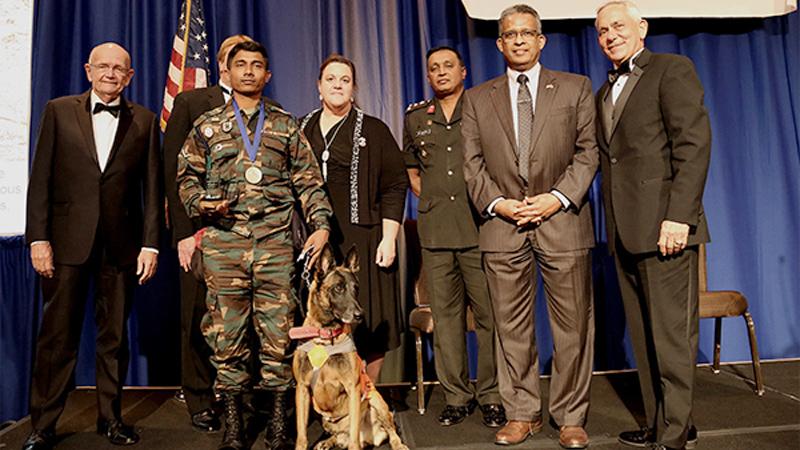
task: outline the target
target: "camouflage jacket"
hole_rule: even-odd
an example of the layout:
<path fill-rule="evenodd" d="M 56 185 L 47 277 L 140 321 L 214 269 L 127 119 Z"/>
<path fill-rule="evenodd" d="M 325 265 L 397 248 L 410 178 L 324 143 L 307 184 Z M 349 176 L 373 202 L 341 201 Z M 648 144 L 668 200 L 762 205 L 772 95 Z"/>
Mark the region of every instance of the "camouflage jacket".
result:
<path fill-rule="evenodd" d="M 238 127 L 232 101 L 223 106 L 209 111 L 198 118 L 180 153 L 177 178 L 180 198 L 191 218 L 200 217 L 199 202 L 215 187 L 231 205 L 227 215 L 212 225 L 228 229 L 244 237 L 254 236 L 257 240 L 280 231 L 289 233 L 292 211 L 296 200 L 300 200 L 305 221 L 311 230 L 328 229 L 332 210 L 323 186 L 323 181 L 319 167 L 306 139 L 299 130 L 297 123 L 290 114 L 272 105 L 265 105 L 265 118 L 260 145 L 255 160 L 251 162 Z M 261 171 L 261 179 L 254 184 L 245 179 L 246 171 L 254 167 Z M 245 123 L 251 120 L 243 112 Z"/>

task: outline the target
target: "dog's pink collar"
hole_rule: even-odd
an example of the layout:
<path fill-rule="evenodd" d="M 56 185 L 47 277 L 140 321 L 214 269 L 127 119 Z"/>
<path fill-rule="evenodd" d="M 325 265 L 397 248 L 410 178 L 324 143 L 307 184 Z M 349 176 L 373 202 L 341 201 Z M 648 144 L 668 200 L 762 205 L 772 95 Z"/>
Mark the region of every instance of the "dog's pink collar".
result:
<path fill-rule="evenodd" d="M 309 326 L 303 326 L 299 327 L 294 327 L 289 330 L 289 338 L 295 340 L 301 340 L 315 338 L 319 337 L 325 339 L 333 339 L 339 336 L 345 332 L 344 327 L 330 328 L 324 328 Z"/>

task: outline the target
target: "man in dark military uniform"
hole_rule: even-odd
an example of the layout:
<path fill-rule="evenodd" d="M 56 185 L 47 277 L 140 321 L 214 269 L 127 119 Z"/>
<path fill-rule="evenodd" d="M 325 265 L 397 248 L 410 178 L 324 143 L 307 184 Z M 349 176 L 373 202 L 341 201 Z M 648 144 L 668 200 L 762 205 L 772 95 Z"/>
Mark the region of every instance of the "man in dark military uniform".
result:
<path fill-rule="evenodd" d="M 308 144 L 291 115 L 265 101 L 261 93 L 270 76 L 265 48 L 257 42 L 242 42 L 232 47 L 227 60 L 234 97 L 225 105 L 205 113 L 198 119 L 181 152 L 178 168 L 179 194 L 190 218 L 203 218 L 209 226 L 203 236 L 201 245 L 208 291 L 207 304 L 208 311 L 203 320 L 203 333 L 213 351 L 212 362 L 217 370 L 215 389 L 224 396 L 226 429 L 220 449 L 245 449 L 241 412 L 241 395 L 250 386 L 248 323 L 252 323 L 260 342 L 259 355 L 260 376 L 255 381 L 256 395 L 270 416 L 265 441 L 267 449 L 294 448 L 288 437 L 287 410 L 290 405 L 288 390 L 293 383 L 291 369 L 285 354 L 296 301 L 291 282 L 294 270 L 291 228 L 291 216 L 296 199 L 301 201 L 304 218 L 312 232 L 303 248 L 312 249 L 312 260 L 327 241 L 331 208 L 324 190 L 321 173 Z"/>
<path fill-rule="evenodd" d="M 446 406 L 438 418 L 440 425 L 447 426 L 459 423 L 474 410 L 477 401 L 480 405 L 484 424 L 490 427 L 501 427 L 506 421 L 505 412 L 501 404 L 497 386 L 494 344 L 494 323 L 486 279 L 482 269 L 475 215 L 469 202 L 462 170 L 461 107 L 466 69 L 459 53 L 451 47 L 436 47 L 427 52 L 427 78 L 435 93 L 434 99 L 410 105 L 406 113 L 404 132 L 404 146 L 407 168 L 413 192 L 419 197 L 418 222 L 424 271 L 434 320 L 434 357 L 438 378 L 445 392 Z M 469 382 L 465 333 L 467 296 L 474 315 L 479 348 L 477 385 L 473 387 Z"/>

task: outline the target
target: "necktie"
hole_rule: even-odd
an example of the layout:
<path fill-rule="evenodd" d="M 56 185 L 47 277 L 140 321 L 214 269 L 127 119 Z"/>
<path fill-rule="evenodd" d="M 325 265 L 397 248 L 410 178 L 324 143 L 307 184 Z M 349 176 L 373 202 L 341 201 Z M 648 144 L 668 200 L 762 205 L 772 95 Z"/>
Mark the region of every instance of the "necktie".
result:
<path fill-rule="evenodd" d="M 121 109 L 121 105 L 117 105 L 111 106 L 99 102 L 95 104 L 93 110 L 93 114 L 97 114 L 101 112 L 106 111 L 116 118 L 119 114 Z"/>
<path fill-rule="evenodd" d="M 528 176 L 531 140 L 533 124 L 533 108 L 531 95 L 527 83 L 529 78 L 524 74 L 520 74 L 516 80 L 520 84 L 517 99 L 518 121 L 518 169 L 520 177 L 528 183 Z"/>

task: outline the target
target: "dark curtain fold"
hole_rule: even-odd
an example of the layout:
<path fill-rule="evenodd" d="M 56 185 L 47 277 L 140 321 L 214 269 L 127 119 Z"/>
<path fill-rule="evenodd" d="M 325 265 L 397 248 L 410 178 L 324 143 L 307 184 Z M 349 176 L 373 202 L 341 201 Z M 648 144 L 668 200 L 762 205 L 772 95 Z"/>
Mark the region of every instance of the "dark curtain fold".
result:
<path fill-rule="evenodd" d="M 748 297 L 757 327 L 762 358 L 800 357 L 800 332 L 796 326 L 799 315 L 800 237 L 796 231 L 800 213 L 800 14 L 766 19 L 710 20 L 652 20 L 648 45 L 652 50 L 685 54 L 693 60 L 704 85 L 713 128 L 712 161 L 704 200 L 713 239 L 708 248 L 710 288 L 740 290 Z M 89 86 L 82 67 L 92 46 L 112 39 L 130 50 L 136 74 L 125 95 L 155 111 L 160 110 L 171 46 L 181 2 L 154 0 L 39 0 L 35 2 L 32 65 L 31 137 L 33 143 L 44 104 L 51 98 L 85 91 Z M 210 52 L 226 35 L 246 33 L 267 45 L 273 77 L 265 92 L 297 115 L 318 106 L 316 83 L 319 63 L 329 52 L 347 47 L 357 24 L 347 15 L 355 6 L 346 1 L 288 0 L 203 0 Z M 424 54 L 429 46 L 447 44 L 461 50 L 468 68 L 468 87 L 503 73 L 504 62 L 495 45 L 497 30 L 495 22 L 468 20 L 460 2 L 453 0 L 375 2 L 367 6 L 383 14 L 391 7 L 399 42 L 392 42 L 386 29 L 378 30 L 379 42 L 364 41 L 362 47 L 390 46 L 400 58 L 403 104 L 390 105 L 397 110 L 431 95 L 425 77 Z M 0 420 L 26 415 L 31 360 L 41 305 L 37 282 L 21 237 L 0 238 Z M 179 341 L 177 262 L 165 239 L 156 278 L 137 292 L 130 325 L 132 357 L 128 384 L 177 385 Z M 612 263 L 605 251 L 605 238 L 597 179 L 590 192 L 599 247 L 593 252 L 597 333 L 597 370 L 633 367 Z M 545 21 L 544 26 L 548 41 L 541 60 L 546 67 L 586 74 L 598 90 L 610 65 L 600 52 L 591 20 Z M 722 359 L 729 361 L 749 359 L 746 334 L 740 322 L 725 325 Z M 76 376 L 77 384 L 93 384 L 93 319 L 88 313 Z M 536 319 L 543 366 L 547 368 L 552 346 L 543 302 L 539 303 Z M 711 356 L 712 323 L 701 323 L 701 361 Z M 216 81 L 216 63 L 212 60 L 211 81 Z M 413 216 L 416 202 L 410 198 L 408 212 Z M 381 92 L 360 92 L 360 96 L 381 96 Z M 350 55 L 363 65 L 373 64 Z"/>

